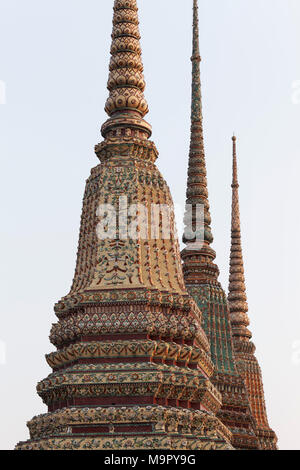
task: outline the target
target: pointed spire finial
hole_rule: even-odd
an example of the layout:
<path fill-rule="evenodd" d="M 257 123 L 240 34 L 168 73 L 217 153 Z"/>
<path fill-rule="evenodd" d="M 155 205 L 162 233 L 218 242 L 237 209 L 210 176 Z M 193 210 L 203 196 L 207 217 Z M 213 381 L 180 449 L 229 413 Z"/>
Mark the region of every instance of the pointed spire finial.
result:
<path fill-rule="evenodd" d="M 191 58 L 192 62 L 192 89 L 191 112 L 191 128 L 190 147 L 188 171 L 187 196 L 186 203 L 193 206 L 193 229 L 196 224 L 195 216 L 197 204 L 204 206 L 204 241 L 207 247 L 213 240 L 210 226 L 211 220 L 209 208 L 206 169 L 203 129 L 202 102 L 200 70 L 199 33 L 198 6 L 198 0 L 193 0 L 193 54 Z M 184 242 L 187 242 L 184 237 Z"/>
<path fill-rule="evenodd" d="M 232 188 L 234 187 L 238 188 L 239 186 L 238 179 L 237 160 L 237 146 L 236 148 L 237 142 L 237 137 L 233 134 L 232 140 L 233 142 L 233 173 L 232 184 Z"/>
<path fill-rule="evenodd" d="M 216 256 L 215 252 L 210 246 L 213 241 L 213 237 L 211 229 L 211 224 L 210 207 L 208 199 L 207 177 L 205 155 L 203 129 L 202 102 L 200 71 L 199 25 L 198 12 L 198 0 L 193 0 L 193 53 L 191 58 L 192 62 L 192 87 L 191 110 L 191 130 L 186 201 L 187 209 L 185 219 L 185 229 L 183 239 L 186 246 L 182 253 L 182 258 L 184 262 L 184 272 L 186 282 L 216 282 L 219 274 L 219 269 L 213 262 Z M 204 214 L 203 221 L 197 220 L 198 212 L 197 208 L 204 208 Z M 191 210 L 192 216 L 190 216 L 190 208 Z"/>
<path fill-rule="evenodd" d="M 192 61 L 196 61 L 200 62 L 201 60 L 199 44 L 199 27 L 198 6 L 198 0 L 193 0 L 193 51 L 191 59 Z"/>
<path fill-rule="evenodd" d="M 244 380 L 248 394 L 251 407 L 251 411 L 256 423 L 255 432 L 263 450 L 276 450 L 277 437 L 273 430 L 269 427 L 266 409 L 261 371 L 257 360 L 255 354 L 256 347 L 252 341 L 252 333 L 248 328 L 250 324 L 248 313 L 248 309 L 246 289 L 242 248 L 240 222 L 239 197 L 239 190 L 237 164 L 237 155 L 236 146 L 237 140 L 234 134 L 232 138 L 233 142 L 233 169 L 232 192 L 232 215 L 231 238 L 230 269 L 228 302 L 229 304 L 232 333 L 235 356 L 240 373 Z"/>
<path fill-rule="evenodd" d="M 192 121 L 201 121 L 202 125 L 202 100 L 201 89 L 200 68 L 200 64 L 201 58 L 200 54 L 199 37 L 199 27 L 198 4 L 198 0 L 193 0 L 193 48 L 191 60 L 192 62 L 192 115 L 191 117 Z"/>
<path fill-rule="evenodd" d="M 228 298 L 229 302 L 234 343 L 251 339 L 252 335 L 248 328 L 250 322 L 247 314 L 248 308 L 244 273 L 244 267 L 241 240 L 240 218 L 239 201 L 239 196 L 238 191 L 239 187 L 238 180 L 237 157 L 237 151 L 236 147 L 237 139 L 234 134 L 232 138 L 233 144 L 233 165 L 232 188 L 232 212 L 231 235 L 230 273 L 229 284 L 229 294 Z"/>
<path fill-rule="evenodd" d="M 111 51 L 111 58 L 109 68 L 109 77 L 107 87 L 110 93 L 105 106 L 105 110 L 110 117 L 106 123 L 102 126 L 102 134 L 105 138 L 107 133 L 118 128 L 136 129 L 140 129 L 144 134 L 143 138 L 148 139 L 151 134 L 151 127 L 143 118 L 148 112 L 148 105 L 143 93 L 145 88 L 145 82 L 143 74 L 143 65 L 141 55 L 138 9 L 136 0 L 115 0 L 114 5 L 114 10 Z"/>

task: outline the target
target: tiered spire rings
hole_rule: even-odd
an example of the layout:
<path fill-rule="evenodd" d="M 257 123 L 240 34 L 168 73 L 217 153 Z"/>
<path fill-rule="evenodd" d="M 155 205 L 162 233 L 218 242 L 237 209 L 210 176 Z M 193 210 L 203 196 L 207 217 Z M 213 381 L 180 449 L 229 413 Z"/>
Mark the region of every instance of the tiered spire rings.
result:
<path fill-rule="evenodd" d="M 238 171 L 237 158 L 237 138 L 233 135 L 233 160 L 232 191 L 232 211 L 231 234 L 230 270 L 229 285 L 229 292 L 228 296 L 234 348 L 236 361 L 238 369 L 245 382 L 246 387 L 251 407 L 251 411 L 256 423 L 255 432 L 259 440 L 261 449 L 266 450 L 276 450 L 277 437 L 271 429 L 268 422 L 261 369 L 254 354 L 256 349 L 251 339 L 252 335 L 248 328 L 250 321 L 248 315 L 248 309 L 241 238 Z"/>

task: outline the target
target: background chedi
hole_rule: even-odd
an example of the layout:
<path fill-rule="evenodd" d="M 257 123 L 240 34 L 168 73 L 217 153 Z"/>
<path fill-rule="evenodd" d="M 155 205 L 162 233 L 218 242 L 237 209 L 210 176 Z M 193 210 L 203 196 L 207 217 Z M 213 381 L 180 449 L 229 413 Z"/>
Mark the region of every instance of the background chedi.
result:
<path fill-rule="evenodd" d="M 249 401 L 248 389 L 245 385 L 242 372 L 237 366 L 232 338 L 232 331 L 230 314 L 226 295 L 218 279 L 219 273 L 218 267 L 214 262 L 217 253 L 210 247 L 213 241 L 211 226 L 210 206 L 208 196 L 203 130 L 202 103 L 200 72 L 200 62 L 198 20 L 198 1 L 194 0 L 193 47 L 192 63 L 193 65 L 192 84 L 191 135 L 187 187 L 187 204 L 193 205 L 194 211 L 193 225 L 196 230 L 196 207 L 201 204 L 204 208 L 204 223 L 203 244 L 197 248 L 197 240 L 189 240 L 184 236 L 183 242 L 187 245 L 182 252 L 183 266 L 185 282 L 188 290 L 197 303 L 203 314 L 203 327 L 209 339 L 212 359 L 215 365 L 215 372 L 212 380 L 222 394 L 222 406 L 218 413 L 219 418 L 231 431 L 233 435 L 232 445 L 237 449 L 276 449 L 276 436 L 273 432 L 259 435 L 254 417 L 254 402 Z"/>
<path fill-rule="evenodd" d="M 255 421 L 255 433 L 259 440 L 262 449 L 269 450 L 276 450 L 277 437 L 269 425 L 267 416 L 261 370 L 255 355 L 255 345 L 251 342 L 252 334 L 248 328 L 250 321 L 247 314 L 248 310 L 241 239 L 239 199 L 239 189 L 237 165 L 236 139 L 233 135 L 233 164 L 232 197 L 231 252 L 230 261 L 229 294 L 228 296 L 234 348 L 237 367 L 245 382 L 251 408 L 251 413 Z"/>

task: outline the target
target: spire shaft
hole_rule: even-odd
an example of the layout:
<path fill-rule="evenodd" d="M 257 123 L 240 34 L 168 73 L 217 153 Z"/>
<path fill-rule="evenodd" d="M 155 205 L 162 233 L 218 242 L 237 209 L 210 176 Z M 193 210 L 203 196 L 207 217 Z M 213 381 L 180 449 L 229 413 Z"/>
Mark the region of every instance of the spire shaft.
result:
<path fill-rule="evenodd" d="M 248 328 L 250 323 L 248 315 L 248 309 L 245 280 L 241 238 L 239 198 L 239 189 L 236 145 L 237 139 L 233 135 L 233 165 L 232 188 L 232 214 L 231 237 L 230 271 L 228 300 L 229 304 L 236 363 L 239 371 L 245 382 L 246 387 L 251 407 L 251 411 L 256 423 L 255 432 L 262 450 L 275 450 L 276 446 L 277 438 L 274 432 L 269 427 L 265 402 L 262 376 L 260 367 L 255 355 L 255 346 L 251 340 L 252 335 Z"/>
<path fill-rule="evenodd" d="M 244 272 L 244 266 L 242 250 L 240 222 L 239 197 L 239 189 L 237 165 L 236 137 L 232 136 L 233 146 L 233 165 L 232 188 L 232 209 L 231 232 L 230 276 L 229 281 L 229 296 L 228 296 L 230 308 L 232 329 L 233 329 L 233 339 L 239 339 L 250 340 L 252 336 L 250 331 L 246 328 L 249 326 L 248 309 Z"/>
<path fill-rule="evenodd" d="M 207 247 L 213 240 L 210 226 L 211 220 L 209 208 L 206 172 L 205 151 L 204 147 L 203 128 L 202 105 L 201 83 L 200 74 L 200 63 L 201 59 L 199 49 L 199 31 L 198 4 L 197 0 L 194 0 L 193 7 L 193 53 L 191 58 L 192 64 L 192 89 L 191 112 L 191 128 L 190 147 L 188 171 L 188 178 L 186 203 L 193 207 L 192 229 L 195 230 L 196 224 L 196 205 L 204 205 L 204 242 Z M 190 232 L 190 227 L 186 227 L 185 233 Z M 189 240 L 184 236 L 184 241 L 186 244 Z"/>
<path fill-rule="evenodd" d="M 198 2 L 197 0 L 193 0 L 193 53 L 192 60 L 194 59 L 201 60 L 200 54 L 199 41 L 199 23 L 198 6 Z"/>
<path fill-rule="evenodd" d="M 145 89 L 145 83 L 143 72 L 142 53 L 141 51 L 137 0 L 115 0 L 114 5 L 113 27 L 112 34 L 111 57 L 109 68 L 109 75 L 107 87 L 110 93 L 105 106 L 105 110 L 111 118 L 102 126 L 102 134 L 105 138 L 108 132 L 117 128 L 124 127 L 128 129 L 135 129 L 139 128 L 145 134 L 139 137 L 147 139 L 151 134 L 151 127 L 143 118 L 148 112 L 148 105 L 143 93 Z"/>
<path fill-rule="evenodd" d="M 191 125 L 187 188 L 186 197 L 186 213 L 184 221 L 185 223 L 183 242 L 187 245 L 182 254 L 186 282 L 201 282 L 206 283 L 208 280 L 216 283 L 219 273 L 218 267 L 213 262 L 216 256 L 215 251 L 209 246 L 213 241 L 213 237 L 211 229 L 211 223 L 210 208 L 208 196 L 206 164 L 204 143 L 200 68 L 199 27 L 198 0 L 193 0 L 193 50 L 191 59 L 192 63 L 192 85 L 191 108 Z M 199 221 L 199 208 L 203 210 L 203 220 Z"/>
<path fill-rule="evenodd" d="M 199 25 L 198 4 L 197 0 L 193 0 L 193 48 L 191 60 L 192 62 L 192 112 L 191 121 L 202 121 L 202 100 L 201 89 L 200 68 L 200 64 L 201 60 L 199 42 Z"/>
<path fill-rule="evenodd" d="M 240 239 L 240 221 L 239 200 L 239 196 L 238 192 L 239 186 L 238 180 L 237 157 L 237 153 L 236 144 L 237 140 L 234 134 L 232 138 L 233 146 L 233 153 L 232 176 L 232 224 L 231 229 Z"/>

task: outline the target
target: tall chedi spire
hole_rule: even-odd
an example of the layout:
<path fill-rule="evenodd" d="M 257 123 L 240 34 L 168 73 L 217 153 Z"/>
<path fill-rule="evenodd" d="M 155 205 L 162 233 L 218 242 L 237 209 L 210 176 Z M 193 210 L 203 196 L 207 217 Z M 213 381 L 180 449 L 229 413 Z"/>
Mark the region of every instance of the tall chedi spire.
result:
<path fill-rule="evenodd" d="M 209 246 L 213 241 L 211 229 L 211 221 L 210 210 L 208 196 L 203 130 L 202 103 L 200 72 L 200 66 L 201 58 L 199 48 L 199 32 L 198 5 L 196 0 L 193 0 L 193 51 L 191 59 L 192 63 L 192 94 L 191 117 L 191 127 L 190 150 L 188 172 L 187 199 L 186 204 L 192 208 L 192 225 L 189 217 L 185 217 L 185 230 L 184 241 L 191 250 L 187 249 L 184 252 L 185 257 L 191 262 L 191 268 L 194 261 L 199 267 L 199 261 L 203 268 L 208 269 L 208 272 L 204 275 L 203 280 L 208 276 L 215 280 L 218 275 L 219 271 L 216 265 L 212 263 L 216 256 L 215 251 Z M 197 233 L 197 205 L 202 205 L 204 209 L 204 229 L 203 233 Z M 190 263 L 186 263 L 184 267 L 185 271 L 185 281 L 189 280 L 192 284 L 195 274 L 195 269 L 189 270 Z M 203 258 L 198 257 L 196 260 L 193 255 L 195 250 L 194 244 L 201 236 L 203 240 L 203 246 L 197 252 L 202 254 Z M 203 270 L 197 270 L 197 281 Z"/>
<path fill-rule="evenodd" d="M 148 109 L 143 93 L 145 87 L 142 64 L 136 0 L 115 0 L 109 81 L 108 88 L 110 93 L 105 108 L 109 118 L 102 127 L 103 142 L 95 147 L 101 163 L 93 169 L 86 185 L 83 204 L 76 270 L 70 293 L 55 305 L 55 310 L 58 320 L 52 327 L 50 338 L 57 351 L 47 355 L 47 362 L 54 371 L 37 385 L 38 393 L 48 408 L 48 412 L 29 421 L 30 441 L 18 444 L 17 449 L 89 449 L 127 449 L 231 449 L 231 433 L 216 416 L 221 404 L 221 394 L 210 382 L 214 370 L 207 338 L 201 326 L 201 312 L 186 290 L 183 278 L 178 241 L 175 230 L 172 199 L 167 185 L 155 165 L 158 153 L 154 144 L 149 140 L 151 128 L 144 119 Z M 152 221 L 159 207 L 169 208 L 167 232 L 162 212 Z"/>
<path fill-rule="evenodd" d="M 210 343 L 212 359 L 215 365 L 215 371 L 212 381 L 222 394 L 223 405 L 219 412 L 218 416 L 231 431 L 233 436 L 232 445 L 238 449 L 256 449 L 260 447 L 254 432 L 255 423 L 251 413 L 249 401 L 244 382 L 237 370 L 234 357 L 230 319 L 227 297 L 218 280 L 219 270 L 214 262 L 216 254 L 211 245 L 213 241 L 209 208 L 204 144 L 200 71 L 199 35 L 198 4 L 197 0 L 193 0 L 193 42 L 192 69 L 191 137 L 188 170 L 187 195 L 187 209 L 185 217 L 185 224 L 192 218 L 193 234 L 187 225 L 183 239 L 186 246 L 182 252 L 184 278 L 188 291 L 195 300 L 203 315 L 202 324 Z M 197 206 L 204 208 L 204 214 L 202 228 L 197 228 Z M 188 208 L 192 208 L 192 217 L 190 214 Z"/>
<path fill-rule="evenodd" d="M 258 436 L 262 449 L 267 450 L 275 450 L 277 439 L 275 434 L 270 428 L 268 423 L 261 370 L 255 355 L 255 346 L 251 341 L 252 335 L 248 328 L 249 325 L 248 308 L 244 272 L 244 268 L 241 239 L 239 200 L 239 188 L 237 166 L 236 137 L 233 135 L 233 169 L 232 192 L 232 213 L 231 236 L 230 272 L 229 285 L 229 296 L 228 296 L 235 354 L 238 369 L 245 382 L 250 402 L 252 413 L 255 419 L 256 425 L 256 435 Z"/>

